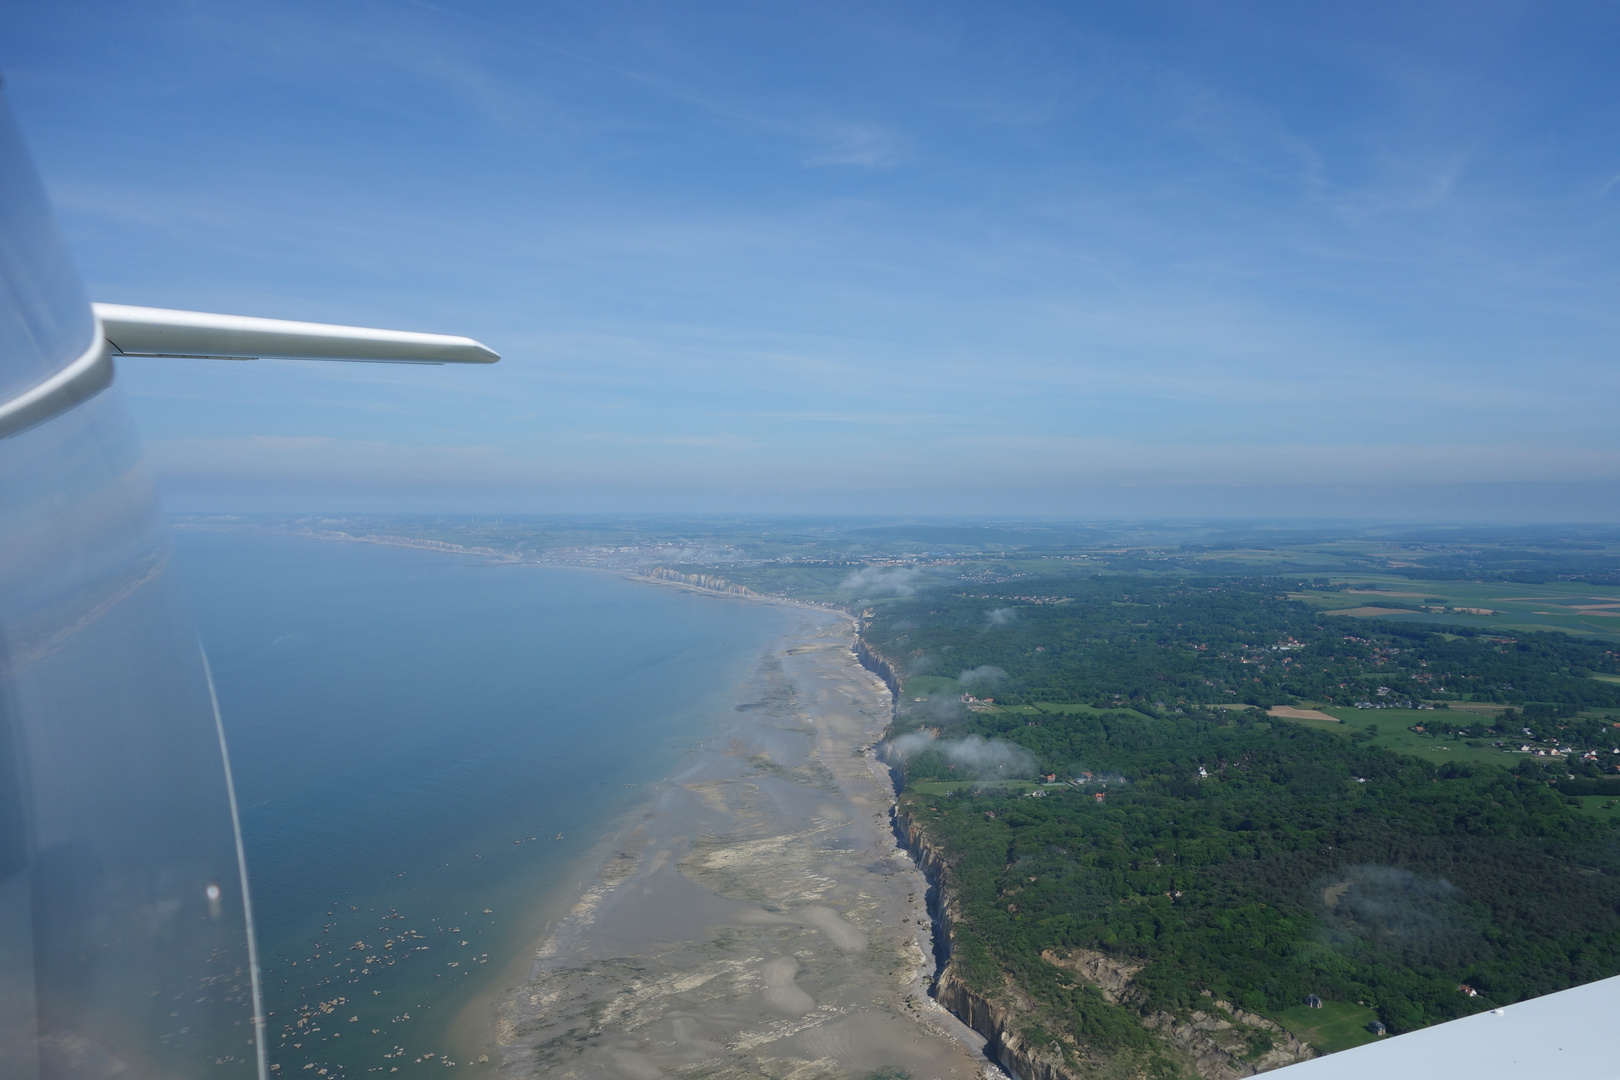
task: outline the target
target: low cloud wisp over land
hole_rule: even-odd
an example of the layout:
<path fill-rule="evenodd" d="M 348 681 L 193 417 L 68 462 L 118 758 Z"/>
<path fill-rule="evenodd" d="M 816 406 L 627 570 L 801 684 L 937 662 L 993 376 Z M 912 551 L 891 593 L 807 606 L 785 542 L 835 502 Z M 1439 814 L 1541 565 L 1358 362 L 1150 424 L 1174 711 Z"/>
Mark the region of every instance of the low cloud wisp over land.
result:
<path fill-rule="evenodd" d="M 889 567 L 867 566 L 849 575 L 840 585 L 840 591 L 848 595 L 864 597 L 877 597 L 889 595 L 910 596 L 916 593 L 922 570 L 916 567 Z"/>
<path fill-rule="evenodd" d="M 992 665 L 980 665 L 980 666 L 962 671 L 957 677 L 957 681 L 966 686 L 997 683 L 1007 678 L 1007 671 Z"/>
<path fill-rule="evenodd" d="M 904 761 L 917 754 L 931 750 L 941 754 L 950 764 L 960 767 L 975 777 L 1028 777 L 1036 770 L 1036 761 L 1029 752 L 1013 744 L 972 735 L 961 738 L 937 738 L 926 732 L 913 732 L 898 737 L 889 744 L 892 752 Z"/>

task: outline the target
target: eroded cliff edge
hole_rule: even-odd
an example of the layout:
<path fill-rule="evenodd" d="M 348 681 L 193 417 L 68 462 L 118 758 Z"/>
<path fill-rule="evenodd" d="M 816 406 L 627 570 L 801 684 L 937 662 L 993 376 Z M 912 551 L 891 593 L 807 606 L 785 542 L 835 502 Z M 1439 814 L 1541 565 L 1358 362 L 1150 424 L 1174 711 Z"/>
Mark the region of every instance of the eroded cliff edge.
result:
<path fill-rule="evenodd" d="M 936 972 L 932 991 L 937 1001 L 987 1040 L 986 1053 L 1017 1080 L 1096 1080 L 1100 1077 L 1147 1076 L 1169 1064 L 1204 1080 L 1235 1080 L 1317 1056 L 1314 1050 L 1268 1019 L 1211 997 L 1208 1007 L 1180 1017 L 1161 1011 L 1136 1013 L 1163 1051 L 1154 1062 L 1132 1056 L 1100 1055 L 1064 1034 L 1062 1048 L 1033 1046 L 1020 1029 L 1035 1018 L 1039 1007 L 1010 980 L 997 992 L 987 994 L 968 985 L 951 962 L 961 912 L 952 894 L 950 863 L 941 845 L 897 804 L 892 816 L 895 833 L 929 882 L 929 910 L 935 925 Z M 1043 959 L 1092 984 L 1112 1003 L 1133 1006 L 1141 1000 L 1130 982 L 1138 968 L 1099 953 L 1079 950 L 1063 956 L 1043 952 Z M 1256 1033 L 1263 1033 L 1272 1046 L 1252 1060 L 1247 1060 Z"/>
<path fill-rule="evenodd" d="M 854 652 L 862 667 L 881 678 L 890 691 L 894 705 L 897 711 L 901 693 L 901 683 L 894 664 L 868 645 L 863 636 L 857 634 L 854 646 Z"/>

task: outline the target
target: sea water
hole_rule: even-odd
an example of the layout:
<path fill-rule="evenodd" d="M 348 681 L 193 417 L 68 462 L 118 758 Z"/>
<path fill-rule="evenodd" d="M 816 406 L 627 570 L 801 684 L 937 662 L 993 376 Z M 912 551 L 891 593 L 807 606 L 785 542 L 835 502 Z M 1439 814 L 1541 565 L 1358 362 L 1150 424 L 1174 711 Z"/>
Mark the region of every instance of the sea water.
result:
<path fill-rule="evenodd" d="M 545 904 L 565 905 L 586 883 L 582 860 L 730 709 L 729 692 L 787 622 L 769 606 L 653 586 L 600 572 L 498 562 L 465 555 L 252 532 L 183 530 L 176 535 L 176 560 L 212 665 L 230 747 L 258 931 L 270 1058 L 281 1078 L 404 1077 L 493 1072 L 451 1029 L 468 1003 L 491 991 L 539 930 Z"/>

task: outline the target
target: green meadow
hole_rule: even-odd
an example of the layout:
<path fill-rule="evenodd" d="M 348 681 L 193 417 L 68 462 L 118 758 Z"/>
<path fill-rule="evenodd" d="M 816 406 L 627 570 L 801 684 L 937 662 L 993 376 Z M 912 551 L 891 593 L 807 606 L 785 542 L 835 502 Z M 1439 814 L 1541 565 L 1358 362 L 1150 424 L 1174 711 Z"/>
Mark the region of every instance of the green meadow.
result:
<path fill-rule="evenodd" d="M 1319 710 L 1339 719 L 1338 723 L 1316 719 L 1274 718 L 1341 735 L 1347 738 L 1360 731 L 1371 735 L 1370 745 L 1421 758 L 1439 764 L 1448 761 L 1484 762 L 1510 768 L 1518 757 L 1492 745 L 1493 740 L 1482 737 L 1478 739 L 1442 737 L 1427 731 L 1420 733 L 1409 730 L 1416 725 L 1431 726 L 1438 720 L 1446 724 L 1466 722 L 1466 715 L 1457 711 L 1385 709 L 1330 708 Z"/>
<path fill-rule="evenodd" d="M 959 696 L 964 688 L 956 679 L 942 676 L 912 676 L 904 679 L 904 695 L 910 699 L 921 699 L 933 695 Z M 981 691 L 985 693 L 993 693 L 990 691 Z"/>
<path fill-rule="evenodd" d="M 1039 781 L 1018 779 L 986 779 L 980 780 L 946 781 L 940 780 L 920 781 L 907 784 L 907 793 L 940 795 L 952 792 L 975 791 L 1002 794 L 1022 794 L 1042 788 L 1060 789 L 1062 785 L 1046 785 Z"/>
<path fill-rule="evenodd" d="M 1293 1035 L 1324 1053 L 1332 1053 L 1374 1041 L 1380 1037 L 1368 1030 L 1367 1025 L 1377 1019 L 1377 1011 L 1371 1008 L 1342 1002 L 1325 1001 L 1322 1008 L 1314 1009 L 1301 1004 L 1274 1014 L 1274 1018 Z"/>
<path fill-rule="evenodd" d="M 1606 820 L 1620 820 L 1620 799 L 1606 795 L 1595 795 L 1574 797 L 1579 804 L 1582 812 Z"/>
<path fill-rule="evenodd" d="M 1321 609 L 1325 613 L 1355 613 L 1347 617 L 1375 617 L 1491 629 L 1505 633 L 1558 630 L 1576 634 L 1620 637 L 1620 588 L 1561 581 L 1540 584 L 1415 580 L 1399 576 L 1332 577 L 1333 584 L 1350 584 L 1350 589 L 1308 589 L 1289 593 L 1290 597 Z"/>
<path fill-rule="evenodd" d="M 1067 703 L 1043 703 L 1019 707 L 1012 707 L 1007 711 L 1026 711 L 1033 714 L 1058 715 L 1082 715 L 1093 716 L 1119 712 L 1131 713 L 1136 711 L 1126 707 L 1098 708 L 1087 704 Z"/>

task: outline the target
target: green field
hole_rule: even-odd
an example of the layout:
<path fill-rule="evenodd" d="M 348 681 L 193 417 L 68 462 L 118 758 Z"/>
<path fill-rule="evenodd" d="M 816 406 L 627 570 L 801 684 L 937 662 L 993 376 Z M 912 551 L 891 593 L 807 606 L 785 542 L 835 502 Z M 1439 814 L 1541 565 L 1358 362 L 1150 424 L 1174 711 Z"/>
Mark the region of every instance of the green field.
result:
<path fill-rule="evenodd" d="M 959 682 L 952 678 L 937 676 L 914 676 L 905 679 L 903 683 L 903 693 L 906 698 L 921 698 L 938 694 L 958 697 L 964 689 Z M 981 692 L 993 695 L 993 691 L 981 689 Z"/>
<path fill-rule="evenodd" d="M 1431 734 L 1413 732 L 1408 729 L 1417 725 L 1433 725 L 1438 717 L 1447 722 L 1457 722 L 1458 713 L 1434 710 L 1363 709 L 1333 707 L 1320 710 L 1339 719 L 1339 723 L 1309 719 L 1275 718 L 1348 737 L 1357 732 L 1377 728 L 1376 735 L 1370 744 L 1398 753 L 1419 757 L 1437 764 L 1449 761 L 1468 761 L 1490 763 L 1510 769 L 1519 756 L 1490 745 L 1492 740 L 1482 738 L 1473 740 L 1485 744 L 1477 747 L 1468 745 L 1465 739 L 1437 737 Z"/>
<path fill-rule="evenodd" d="M 1101 715 L 1109 713 L 1132 713 L 1136 711 L 1123 705 L 1117 707 L 1100 709 L 1090 705 L 1073 703 L 1051 703 L 1044 702 L 1022 707 L 1009 707 L 1006 712 L 1027 711 L 1032 714 L 1061 715 Z"/>
<path fill-rule="evenodd" d="M 981 686 L 965 687 L 955 679 L 938 676 L 913 676 L 904 679 L 902 697 L 904 701 L 914 702 L 935 695 L 957 697 L 966 690 L 994 698 L 994 688 Z M 1032 704 L 992 706 L 992 711 L 1010 714 L 1025 714 L 1031 716 L 1054 715 L 1095 715 L 1135 711 L 1127 706 L 1100 709 L 1088 704 L 1039 702 Z"/>
<path fill-rule="evenodd" d="M 1579 802 L 1582 812 L 1607 820 L 1620 820 L 1620 799 L 1606 795 L 1573 797 Z"/>
<path fill-rule="evenodd" d="M 993 791 L 1005 794 L 1019 794 L 1043 788 L 1055 790 L 1064 786 L 1059 784 L 1047 785 L 1035 780 L 1011 779 L 1004 780 L 987 779 L 983 780 L 944 781 L 921 781 L 908 784 L 906 788 L 908 793 L 937 795 L 960 791 Z"/>
<path fill-rule="evenodd" d="M 1593 609 L 1620 602 L 1620 588 L 1573 582 L 1554 582 L 1532 585 L 1492 582 L 1432 581 L 1389 576 L 1333 577 L 1334 584 L 1350 584 L 1353 590 L 1305 590 L 1288 594 L 1293 598 L 1328 612 L 1394 606 L 1387 614 L 1369 613 L 1365 616 L 1493 629 L 1504 633 L 1559 630 L 1575 634 L 1620 637 L 1620 614 L 1599 614 Z M 1458 608 L 1489 609 L 1493 614 L 1483 615 L 1462 611 Z M 1403 610 L 1436 607 L 1445 610 Z"/>
<path fill-rule="evenodd" d="M 1309 1008 L 1302 1004 L 1272 1015 L 1276 1020 L 1293 1035 L 1324 1053 L 1332 1053 L 1374 1041 L 1380 1037 L 1367 1030 L 1367 1025 L 1378 1017 L 1373 1008 L 1327 1000 L 1321 1009 Z"/>

